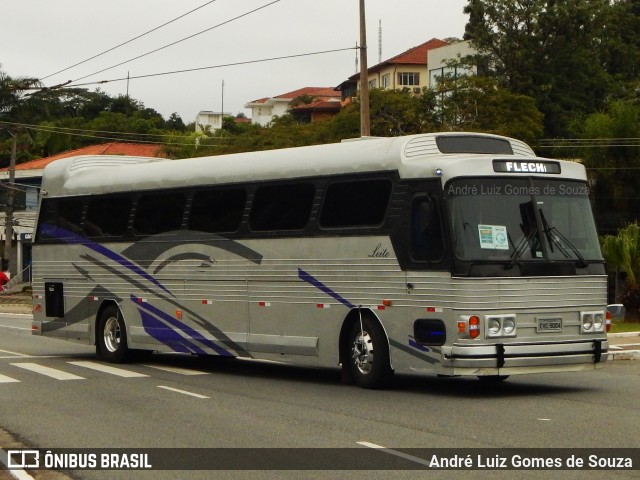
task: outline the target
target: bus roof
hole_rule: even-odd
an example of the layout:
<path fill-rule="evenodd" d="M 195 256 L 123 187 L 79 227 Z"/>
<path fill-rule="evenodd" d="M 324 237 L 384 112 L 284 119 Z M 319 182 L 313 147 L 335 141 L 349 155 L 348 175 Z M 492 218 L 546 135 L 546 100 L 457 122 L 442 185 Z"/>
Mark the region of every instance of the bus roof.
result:
<path fill-rule="evenodd" d="M 44 170 L 42 188 L 47 196 L 80 195 L 203 185 L 243 183 L 279 179 L 290 179 L 328 175 L 388 171 L 397 171 L 401 178 L 421 178 L 439 176 L 445 181 L 458 176 L 492 176 L 509 174 L 496 172 L 492 162 L 501 159 L 507 161 L 540 160 L 529 146 L 518 140 L 494 135 L 471 133 L 431 133 L 399 137 L 383 138 L 372 137 L 332 144 L 176 160 L 140 157 L 114 156 L 83 156 L 66 158 L 52 163 Z M 563 178 L 586 179 L 584 167 L 577 163 L 553 160 L 561 166 Z"/>

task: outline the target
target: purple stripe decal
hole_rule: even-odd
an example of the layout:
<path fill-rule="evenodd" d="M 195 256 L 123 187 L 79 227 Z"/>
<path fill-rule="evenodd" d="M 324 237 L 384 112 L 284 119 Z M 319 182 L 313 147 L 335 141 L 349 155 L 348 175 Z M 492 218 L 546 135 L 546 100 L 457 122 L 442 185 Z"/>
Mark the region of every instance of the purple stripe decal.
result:
<path fill-rule="evenodd" d="M 415 348 L 424 352 L 429 352 L 430 350 L 426 347 L 418 343 L 411 339 L 410 338 L 408 342 L 411 347 Z"/>
<path fill-rule="evenodd" d="M 139 308 L 139 311 L 145 332 L 153 338 L 170 347 L 175 351 L 182 353 L 204 353 L 204 351 L 189 342 L 176 331 L 171 329 L 163 322 L 154 317 L 149 313 Z"/>
<path fill-rule="evenodd" d="M 138 307 L 140 311 L 145 310 L 146 312 L 155 316 L 161 320 L 181 330 L 193 339 L 199 342 L 215 351 L 218 355 L 222 356 L 233 357 L 232 353 L 221 347 L 212 341 L 206 338 L 194 329 L 147 303 L 137 303 L 137 297 L 131 295 L 131 299 Z M 186 339 L 182 339 L 190 345 L 192 345 L 190 341 Z M 194 345 L 193 345 L 193 348 L 200 348 Z M 197 353 L 205 353 L 203 351 Z"/>
<path fill-rule="evenodd" d="M 298 269 L 298 275 L 300 279 L 312 285 L 349 308 L 356 308 L 356 306 L 325 285 L 310 274 L 299 268 Z"/>
<path fill-rule="evenodd" d="M 80 244 L 118 263 L 122 266 L 130 270 L 136 274 L 144 278 L 163 290 L 170 295 L 174 295 L 154 278 L 146 272 L 126 258 L 116 253 L 97 243 L 93 242 L 82 236 L 74 233 L 65 229 L 46 224 L 41 225 L 41 232 L 48 237 L 55 238 L 70 244 Z"/>

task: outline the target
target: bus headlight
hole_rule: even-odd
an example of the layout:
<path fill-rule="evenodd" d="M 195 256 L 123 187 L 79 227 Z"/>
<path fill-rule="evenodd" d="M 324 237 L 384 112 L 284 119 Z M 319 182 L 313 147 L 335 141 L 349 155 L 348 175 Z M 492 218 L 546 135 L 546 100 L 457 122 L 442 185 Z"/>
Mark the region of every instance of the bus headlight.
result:
<path fill-rule="evenodd" d="M 605 321 L 606 317 L 604 311 L 597 311 L 595 312 L 581 312 L 581 333 L 602 333 L 605 331 L 606 323 Z"/>
<path fill-rule="evenodd" d="M 513 337 L 517 336 L 516 319 L 515 315 L 491 315 L 485 317 L 486 333 L 485 331 L 486 338 Z"/>
<path fill-rule="evenodd" d="M 505 334 L 505 335 L 510 336 L 515 333 L 516 326 L 515 321 L 515 317 L 506 317 L 503 322 L 503 330 Z"/>
<path fill-rule="evenodd" d="M 490 318 L 487 323 L 488 335 L 495 336 L 499 334 L 501 327 L 500 321 L 498 319 L 494 318 Z"/>

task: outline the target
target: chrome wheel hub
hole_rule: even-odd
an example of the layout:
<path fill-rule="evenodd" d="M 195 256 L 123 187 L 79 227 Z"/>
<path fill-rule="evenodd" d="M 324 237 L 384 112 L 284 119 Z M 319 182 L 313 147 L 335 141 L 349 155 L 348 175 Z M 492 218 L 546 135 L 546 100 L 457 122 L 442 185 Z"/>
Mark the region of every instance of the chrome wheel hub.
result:
<path fill-rule="evenodd" d="M 352 351 L 352 356 L 354 364 L 362 375 L 366 375 L 370 373 L 373 367 L 374 354 L 373 347 L 373 342 L 371 337 L 368 332 L 364 331 L 359 333 L 353 344 Z"/>
<path fill-rule="evenodd" d="M 103 333 L 104 343 L 107 349 L 111 352 L 115 352 L 118 348 L 120 344 L 121 335 L 119 321 L 114 317 L 110 317 L 105 323 L 104 329 Z"/>

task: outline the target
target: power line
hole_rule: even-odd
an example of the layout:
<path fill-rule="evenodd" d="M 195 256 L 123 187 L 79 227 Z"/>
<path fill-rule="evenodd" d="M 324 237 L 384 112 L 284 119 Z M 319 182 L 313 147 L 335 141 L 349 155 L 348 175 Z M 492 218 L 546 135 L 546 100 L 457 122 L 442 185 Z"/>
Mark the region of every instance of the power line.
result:
<path fill-rule="evenodd" d="M 168 134 L 158 134 L 126 132 L 109 131 L 85 129 L 81 129 L 46 125 L 40 125 L 20 123 L 0 121 L 0 125 L 12 125 L 33 130 L 48 131 L 55 133 L 66 133 L 73 134 L 78 132 L 81 133 L 98 133 L 102 134 L 139 136 L 143 135 L 145 136 L 164 137 Z"/>
<path fill-rule="evenodd" d="M 260 63 L 279 60 L 297 58 L 309 56 L 340 52 L 354 50 L 355 47 L 349 47 L 347 48 L 342 48 L 308 53 L 266 58 L 264 59 L 252 60 L 240 62 L 235 62 L 210 66 L 187 69 L 158 73 L 134 76 L 123 77 L 114 79 L 81 83 L 76 83 L 67 86 L 70 88 L 91 85 L 102 84 L 119 81 L 145 78 L 184 73 L 213 69 L 236 66 Z"/>
<path fill-rule="evenodd" d="M 609 147 L 640 147 L 640 138 L 634 137 L 628 137 L 626 138 L 580 138 L 558 139 L 540 139 L 540 147 L 547 148 L 586 148 Z"/>
<path fill-rule="evenodd" d="M 68 135 L 76 137 L 91 138 L 103 140 L 118 141 L 122 141 L 139 144 L 146 144 L 164 146 L 193 146 L 194 142 L 172 142 L 157 140 L 145 140 L 138 138 L 122 138 L 122 136 L 149 137 L 153 137 L 164 138 L 174 136 L 172 133 L 163 134 L 132 133 L 130 132 L 117 132 L 93 130 L 74 129 L 62 127 L 57 127 L 12 123 L 12 125 L 17 125 L 27 129 L 38 131 Z M 209 137 L 209 139 L 217 141 L 227 139 L 220 137 Z M 0 121 L 0 125 L 10 123 Z M 211 146 L 211 143 L 206 146 Z"/>
<path fill-rule="evenodd" d="M 143 33 L 133 38 L 88 58 L 63 69 L 43 77 L 41 80 L 43 80 L 71 69 L 119 48 L 143 37 L 180 19 L 216 1 L 217 0 L 211 0 L 206 3 L 179 16 L 165 23 Z"/>
<path fill-rule="evenodd" d="M 282 0 L 275 0 L 271 2 L 232 18 L 221 23 L 186 37 L 148 52 L 111 66 L 95 72 L 73 80 L 73 83 L 122 65 L 149 55 L 175 45 L 222 26 L 261 10 L 281 1 Z"/>

